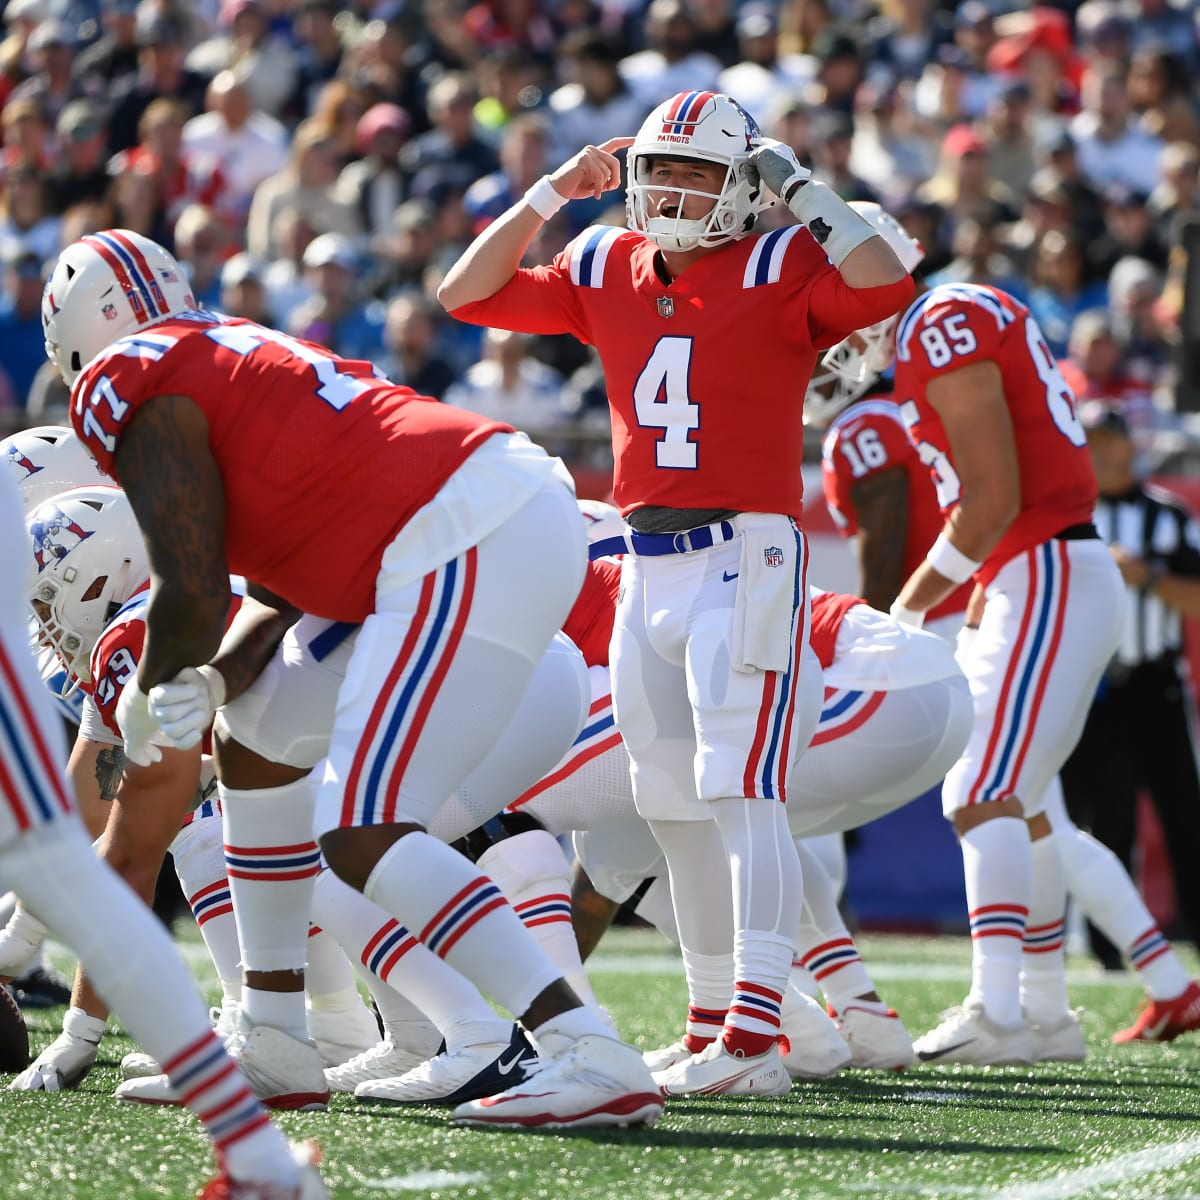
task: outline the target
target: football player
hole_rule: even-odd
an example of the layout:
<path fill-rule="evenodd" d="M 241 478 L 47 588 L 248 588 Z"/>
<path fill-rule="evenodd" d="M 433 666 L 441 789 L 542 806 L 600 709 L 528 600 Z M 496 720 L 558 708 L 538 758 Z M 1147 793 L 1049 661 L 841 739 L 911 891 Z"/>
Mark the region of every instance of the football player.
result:
<path fill-rule="evenodd" d="M 941 530 L 902 586 L 890 610 L 899 620 L 916 625 L 969 580 L 975 585 L 967 615 L 974 632 L 959 654 L 974 696 L 976 723 L 965 753 L 942 784 L 943 808 L 955 826 L 962 849 L 973 955 L 970 995 L 915 1045 L 919 1058 L 928 1062 L 1026 1063 L 1041 1055 L 1037 1043 L 1062 1036 L 1082 1058 L 1082 1039 L 1067 1007 L 1061 965 L 1065 877 L 1050 821 L 1042 810 L 1044 792 L 1081 732 L 1087 704 L 1120 633 L 1124 610 L 1120 577 L 1091 523 L 1096 486 L 1074 400 L 1032 316 L 1016 299 L 993 287 L 946 283 L 920 295 L 895 326 L 895 399 L 920 461 L 928 467 L 945 520 Z M 894 240 L 911 241 L 888 214 L 878 213 L 874 222 Z M 1059 1047 L 1048 1057 L 1072 1057 Z"/>
<path fill-rule="evenodd" d="M 904 582 L 930 549 L 943 527 L 934 485 L 907 434 L 886 373 L 894 355 L 895 321 L 889 319 L 828 350 L 813 376 L 805 402 L 805 422 L 826 431 L 822 445 L 822 476 L 827 507 L 841 535 L 856 540 L 863 592 L 880 607 L 890 607 Z M 1116 1041 L 1141 1040 L 1163 1011 L 1186 1012 L 1189 1000 L 1200 994 L 1154 920 L 1118 857 L 1069 820 L 1057 776 L 1050 784 L 1043 803 L 1066 874 L 1067 890 L 1113 943 L 1122 947 L 1147 988 L 1148 1004 L 1132 1027 L 1113 1036 Z M 1026 928 L 1022 959 L 1022 1004 L 1032 1036 L 1034 1059 L 1082 1059 L 1087 1051 L 1078 1023 L 1068 1007 L 1062 973 L 1062 913 L 1049 910 L 1036 928 Z M 967 581 L 927 611 L 924 627 L 952 639 L 958 635 L 974 584 Z M 912 271 L 924 257 L 921 247 L 911 238 L 895 236 L 894 249 Z M 891 220 L 877 205 L 855 204 L 869 218 L 886 226 Z"/>
<path fill-rule="evenodd" d="M 209 1025 L 208 1016 L 186 968 L 158 920 L 96 857 L 74 810 L 61 769 L 66 757 L 61 728 L 23 640 L 28 616 L 23 571 L 7 571 L 0 584 L 0 876 L 12 884 L 30 910 L 72 948 L 134 1036 L 162 1060 L 171 1078 L 186 1091 L 188 1105 L 204 1124 L 220 1159 L 220 1176 L 203 1194 L 231 1199 L 270 1196 L 285 1200 L 314 1200 L 328 1195 L 316 1172 L 312 1147 L 291 1148 L 249 1089 Z M 0 556 L 9 566 L 25 560 L 20 494 L 10 474 L 0 471 Z"/>
<path fill-rule="evenodd" d="M 708 1093 L 784 1093 L 791 1084 L 775 1044 L 801 900 L 801 872 L 783 813 L 789 767 L 814 730 L 820 707 L 820 672 L 807 647 L 806 543 L 800 529 L 801 391 L 820 348 L 899 309 L 911 295 L 911 280 L 886 243 L 827 186 L 810 178 L 787 147 L 764 140 L 751 116 L 726 94 L 692 90 L 658 105 L 636 134 L 585 148 L 537 184 L 477 238 L 443 280 L 438 297 L 459 320 L 525 332 L 569 333 L 597 348 L 607 380 L 616 464 L 614 498 L 630 526 L 612 659 L 615 712 L 629 753 L 636 801 L 668 858 L 693 1008 L 720 1015 L 723 1031 L 686 1067 L 688 1089 Z M 629 148 L 628 230 L 600 225 L 585 230 L 546 267 L 519 267 L 540 226 L 570 201 L 620 190 L 622 148 Z M 753 232 L 756 213 L 773 203 L 773 192 L 799 223 L 760 236 Z M 731 879 L 732 937 L 728 902 L 711 880 Z"/>
<path fill-rule="evenodd" d="M 71 423 L 92 454 L 125 488 L 146 541 L 153 581 L 143 656 L 118 711 L 128 758 L 150 763 L 170 741 L 162 720 L 184 730 L 176 745 L 193 746 L 223 698 L 224 680 L 209 665 L 224 632 L 230 567 L 293 608 L 327 620 L 361 623 L 338 699 L 324 781 L 322 852 L 333 870 L 415 932 L 428 947 L 481 986 L 532 1030 L 544 1061 L 536 1097 L 517 1089 L 455 1109 L 455 1120 L 511 1126 L 653 1123 L 663 1103 L 637 1051 L 612 1038 L 598 1014 L 582 1005 L 494 886 L 473 864 L 425 831 L 434 813 L 491 748 L 578 591 L 585 564 L 583 525 L 560 464 L 504 425 L 438 404 L 380 377 L 369 363 L 350 361 L 266 327 L 197 310 L 180 265 L 159 245 L 133 232 L 114 230 L 86 236 L 61 253 L 45 289 L 43 318 L 48 354 L 73 392 Z M 311 834 L 288 813 L 272 844 L 308 844 Z"/>

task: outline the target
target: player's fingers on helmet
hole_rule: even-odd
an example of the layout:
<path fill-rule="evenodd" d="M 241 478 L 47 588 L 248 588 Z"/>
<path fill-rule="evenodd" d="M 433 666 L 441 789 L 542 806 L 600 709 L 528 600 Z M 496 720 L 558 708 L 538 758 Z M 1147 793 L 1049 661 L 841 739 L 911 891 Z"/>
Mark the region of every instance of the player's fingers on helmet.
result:
<path fill-rule="evenodd" d="M 618 151 L 634 144 L 635 138 L 630 136 L 610 138 L 601 144 L 598 149 L 609 155 L 613 155 Z"/>

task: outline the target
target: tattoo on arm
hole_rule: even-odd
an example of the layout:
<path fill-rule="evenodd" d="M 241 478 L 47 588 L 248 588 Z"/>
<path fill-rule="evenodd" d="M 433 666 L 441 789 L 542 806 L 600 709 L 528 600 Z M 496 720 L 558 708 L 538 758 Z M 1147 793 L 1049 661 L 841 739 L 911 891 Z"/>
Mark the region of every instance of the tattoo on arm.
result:
<path fill-rule="evenodd" d="M 95 772 L 101 798 L 107 802 L 115 799 L 124 770 L 125 756 L 123 748 L 118 746 L 102 748 L 97 755 L 95 763 Z"/>
<path fill-rule="evenodd" d="M 224 535 L 225 508 L 222 482 L 207 441 L 207 422 L 201 410 L 186 396 L 166 396 L 153 398 L 136 415 L 120 441 L 114 467 L 134 510 L 145 541 L 154 584 L 147 622 L 147 640 L 138 676 L 144 688 L 171 677 L 184 667 L 208 661 L 219 644 L 229 603 L 229 584 Z"/>

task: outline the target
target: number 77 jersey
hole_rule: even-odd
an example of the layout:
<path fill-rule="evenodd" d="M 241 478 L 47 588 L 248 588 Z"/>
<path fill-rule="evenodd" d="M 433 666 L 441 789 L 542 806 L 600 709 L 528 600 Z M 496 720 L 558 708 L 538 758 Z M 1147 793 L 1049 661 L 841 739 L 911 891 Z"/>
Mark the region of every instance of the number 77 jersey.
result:
<path fill-rule="evenodd" d="M 927 399 L 926 386 L 937 376 L 984 360 L 998 367 L 1015 440 L 1020 483 L 1020 511 L 975 577 L 986 586 L 1007 560 L 1074 525 L 1090 522 L 1097 494 L 1095 479 L 1074 397 L 1028 308 L 1000 289 L 972 284 L 943 284 L 918 297 L 898 322 L 894 395 L 910 437 L 934 481 L 943 512 L 957 505 L 962 489 L 942 422 Z"/>

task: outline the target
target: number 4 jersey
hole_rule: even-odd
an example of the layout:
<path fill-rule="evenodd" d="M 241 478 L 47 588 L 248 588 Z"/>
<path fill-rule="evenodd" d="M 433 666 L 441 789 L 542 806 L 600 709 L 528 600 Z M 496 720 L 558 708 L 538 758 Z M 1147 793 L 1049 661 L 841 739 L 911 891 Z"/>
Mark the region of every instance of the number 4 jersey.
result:
<path fill-rule="evenodd" d="M 986 586 L 1007 560 L 1072 526 L 1091 521 L 1097 490 L 1083 429 L 1076 413 L 1075 400 L 1028 309 L 1000 289 L 970 284 L 944 284 L 922 295 L 911 305 L 898 324 L 895 399 L 919 455 L 933 477 L 943 512 L 959 503 L 961 489 L 942 422 L 926 398 L 927 384 L 936 376 L 981 361 L 993 361 L 999 369 L 1014 434 L 1020 481 L 1020 511 L 975 577 Z"/>
<path fill-rule="evenodd" d="M 817 350 L 833 345 L 851 331 L 890 316 L 911 296 L 911 280 L 869 289 L 851 289 L 804 228 L 794 225 L 734 242 L 700 258 L 669 284 L 656 271 L 657 247 L 639 233 L 601 225 L 586 230 L 547 266 L 521 270 L 492 297 L 462 306 L 452 314 L 464 321 L 530 333 L 568 333 L 596 348 L 603 366 L 611 412 L 615 467 L 614 500 L 625 515 L 644 504 L 678 508 L 719 508 L 802 516 L 802 405 Z"/>
<path fill-rule="evenodd" d="M 226 503 L 225 541 L 230 570 L 265 586 L 307 612 L 334 620 L 361 621 L 371 612 L 383 550 L 477 448 L 493 435 L 511 427 L 439 403 L 377 376 L 371 363 L 338 358 L 323 348 L 247 321 L 196 311 L 171 318 L 117 341 L 85 367 L 72 388 L 71 420 L 76 431 L 103 469 L 111 474 L 118 441 L 139 407 L 154 397 L 180 395 L 194 400 L 207 418 L 209 444 L 222 477 Z"/>

